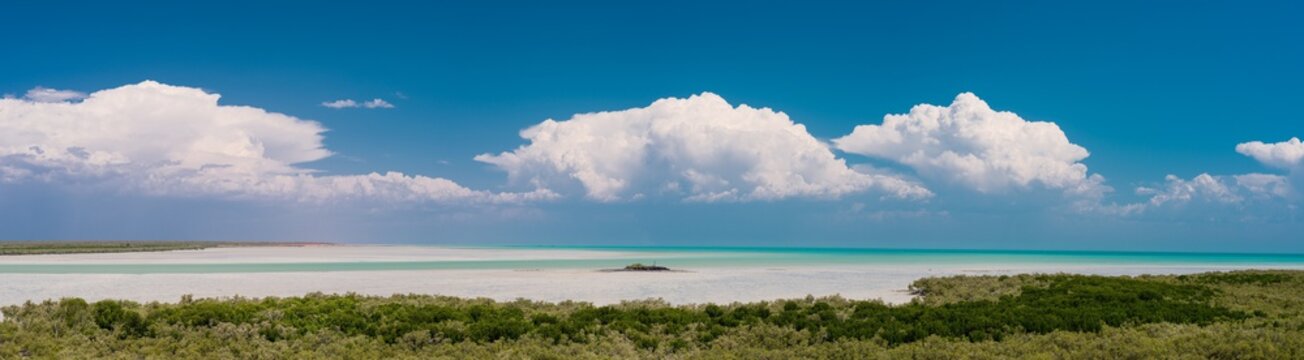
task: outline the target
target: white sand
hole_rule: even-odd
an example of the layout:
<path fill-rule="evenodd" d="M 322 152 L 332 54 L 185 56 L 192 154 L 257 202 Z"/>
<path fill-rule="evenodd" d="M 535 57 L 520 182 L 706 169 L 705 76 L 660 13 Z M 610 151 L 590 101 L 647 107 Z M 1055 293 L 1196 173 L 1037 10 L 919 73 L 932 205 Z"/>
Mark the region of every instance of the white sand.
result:
<path fill-rule="evenodd" d="M 195 250 L 113 253 L 67 254 L 0 256 L 0 264 L 205 264 L 228 263 L 279 263 L 443 261 L 504 260 L 623 258 L 638 255 L 630 252 L 559 249 L 467 248 L 418 246 L 367 245 L 310 245 L 306 246 L 280 246 L 224 247 Z"/>
<path fill-rule="evenodd" d="M 231 297 L 296 296 L 311 292 L 387 295 L 399 293 L 431 294 L 511 300 L 519 298 L 548 301 L 576 300 L 605 304 L 629 300 L 659 298 L 673 303 L 740 302 L 833 295 L 857 299 L 879 299 L 896 304 L 911 299 L 905 288 L 920 277 L 960 274 L 1010 274 L 1036 272 L 1061 272 L 1116 275 L 1131 274 L 1169 274 L 1234 269 L 1238 267 L 1195 267 L 1115 265 L 1086 266 L 1062 265 L 878 265 L 759 267 L 710 267 L 677 272 L 602 272 L 591 269 L 504 270 L 433 270 L 178 274 L 0 274 L 0 305 L 78 296 L 92 301 L 106 298 L 174 302 L 187 293 L 200 297 Z M 327 261 L 400 261 L 446 259 L 606 258 L 630 254 L 597 251 L 543 250 L 460 249 L 420 247 L 352 246 L 348 247 L 232 248 L 176 252 L 0 257 L 0 264 L 284 262 Z"/>

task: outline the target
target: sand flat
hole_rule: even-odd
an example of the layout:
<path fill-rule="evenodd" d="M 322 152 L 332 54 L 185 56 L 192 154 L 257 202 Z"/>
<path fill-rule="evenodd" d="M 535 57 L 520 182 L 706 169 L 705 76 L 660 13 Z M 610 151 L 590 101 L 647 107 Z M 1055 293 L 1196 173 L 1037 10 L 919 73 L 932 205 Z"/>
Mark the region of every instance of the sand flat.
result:
<path fill-rule="evenodd" d="M 683 272 L 604 272 L 588 269 L 365 271 L 187 274 L 0 274 L 0 304 L 17 304 L 25 301 L 67 297 L 81 297 L 89 300 L 114 299 L 173 302 L 188 293 L 197 297 L 262 296 L 295 296 L 313 292 L 383 295 L 414 293 L 513 300 L 519 298 L 547 301 L 573 300 L 607 304 L 628 300 L 658 298 L 673 303 L 740 302 L 832 295 L 858 299 L 881 299 L 890 303 L 906 302 L 912 297 L 905 290 L 912 281 L 921 277 L 963 274 L 974 275 L 1040 272 L 1060 272 L 1119 275 L 1151 273 L 1175 274 L 1230 269 L 1235 267 L 1075 267 L 1063 268 L 1030 266 L 1012 267 L 846 266 L 842 267 L 740 268 L 713 268 L 693 269 Z"/>
<path fill-rule="evenodd" d="M 103 273 L 33 274 L 0 272 L 0 306 L 65 297 L 80 297 L 92 301 L 103 299 L 174 302 L 187 293 L 199 297 L 232 297 L 296 296 L 311 292 L 385 295 L 415 293 L 511 300 L 521 298 L 545 301 L 573 300 L 607 304 L 623 301 L 657 298 L 676 304 L 713 302 L 725 303 L 836 295 L 857 299 L 880 299 L 893 304 L 911 300 L 906 290 L 909 284 L 920 277 L 964 274 L 973 275 L 1062 272 L 1106 275 L 1175 274 L 1248 268 L 1239 265 L 1035 264 L 896 263 L 892 264 L 807 264 L 710 266 L 682 268 L 675 272 L 606 272 L 591 268 L 527 268 L 278 272 L 153 273 L 137 274 Z M 328 246 L 320 247 L 254 247 L 162 252 L 15 256 L 0 256 L 0 264 L 60 265 L 75 264 L 146 264 L 395 261 L 460 261 L 512 259 L 616 259 L 644 257 L 648 254 L 607 250 L 487 249 L 395 246 Z"/>
<path fill-rule="evenodd" d="M 26 255 L 0 255 L 0 264 L 190 264 L 287 263 L 444 261 L 505 260 L 616 258 L 636 256 L 631 252 L 559 249 L 472 248 L 392 245 L 313 245 L 309 246 L 273 246 L 217 247 L 208 249 L 140 252 L 65 254 Z"/>

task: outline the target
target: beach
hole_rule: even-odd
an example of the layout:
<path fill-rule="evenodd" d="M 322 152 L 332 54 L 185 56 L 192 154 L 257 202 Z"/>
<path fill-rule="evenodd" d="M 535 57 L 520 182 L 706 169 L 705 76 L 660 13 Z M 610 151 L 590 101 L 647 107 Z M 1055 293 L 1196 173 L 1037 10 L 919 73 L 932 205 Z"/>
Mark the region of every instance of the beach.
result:
<path fill-rule="evenodd" d="M 1301 263 L 1267 263 L 1245 260 L 1113 261 L 1028 255 L 1028 259 L 1009 260 L 1010 254 L 951 256 L 932 255 L 884 255 L 848 257 L 839 261 L 805 261 L 815 257 L 805 254 L 675 250 L 661 251 L 604 249 L 460 248 L 456 247 L 351 245 L 345 246 L 241 247 L 166 252 L 0 256 L 0 306 L 74 296 L 89 300 L 122 299 L 143 302 L 175 302 L 187 294 L 198 298 L 296 296 L 313 292 L 379 295 L 424 294 L 503 300 L 524 299 L 553 302 L 572 300 L 604 304 L 633 300 L 660 299 L 673 304 L 743 302 L 836 295 L 854 299 L 880 299 L 889 303 L 908 302 L 912 297 L 907 288 L 916 279 L 932 276 L 1037 273 L 1069 273 L 1110 275 L 1177 274 L 1256 268 L 1302 268 Z M 654 260 L 678 270 L 667 272 L 605 272 L 601 270 L 632 262 Z"/>

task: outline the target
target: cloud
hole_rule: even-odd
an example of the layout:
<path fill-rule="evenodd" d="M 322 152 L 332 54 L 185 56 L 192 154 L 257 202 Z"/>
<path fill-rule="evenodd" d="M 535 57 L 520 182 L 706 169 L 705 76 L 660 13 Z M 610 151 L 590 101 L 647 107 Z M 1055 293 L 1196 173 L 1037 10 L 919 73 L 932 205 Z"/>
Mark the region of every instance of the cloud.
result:
<path fill-rule="evenodd" d="M 1136 194 L 1149 196 L 1147 202 L 1129 205 L 1132 214 L 1159 211 L 1187 211 L 1211 218 L 1218 216 L 1229 217 L 1254 215 L 1255 218 L 1263 218 L 1274 212 L 1286 212 L 1293 213 L 1298 196 L 1295 183 L 1290 176 L 1274 174 L 1252 173 L 1232 175 L 1213 175 L 1202 173 L 1188 180 L 1174 175 L 1166 175 L 1164 185 L 1151 187 L 1143 186 L 1136 189 Z M 1255 141 L 1238 144 L 1235 148 L 1237 152 L 1250 157 L 1268 166 L 1290 170 L 1296 169 L 1304 155 L 1304 147 L 1296 137 L 1287 141 L 1271 144 Z"/>
<path fill-rule="evenodd" d="M 491 203 L 495 204 L 528 202 L 554 199 L 558 196 L 550 191 L 541 189 L 523 193 L 498 193 L 469 189 L 447 179 L 408 175 L 393 171 L 384 173 L 372 173 L 364 175 L 342 175 L 324 176 L 307 174 L 263 176 L 259 177 L 219 176 L 184 178 L 185 182 L 178 184 L 183 191 L 194 191 L 198 189 L 204 192 L 231 194 L 243 197 L 268 198 L 287 198 L 300 201 L 320 203 L 342 201 L 353 201 L 379 203 Z"/>
<path fill-rule="evenodd" d="M 1104 178 L 1096 174 L 1088 175 L 1086 166 L 1080 162 L 1090 155 L 1086 149 L 1070 142 L 1064 132 L 1053 122 L 1026 121 L 1013 112 L 996 111 L 972 93 L 961 93 L 949 106 L 917 105 L 907 114 L 890 114 L 885 116 L 882 124 L 857 126 L 850 135 L 832 140 L 836 147 L 842 151 L 888 160 L 909 166 L 925 178 L 949 182 L 982 193 L 999 193 L 1036 186 L 1062 190 L 1068 193 L 1098 196 L 1110 190 L 1103 185 Z"/>
<path fill-rule="evenodd" d="M 1290 198 L 1295 194 L 1295 190 L 1288 179 L 1284 176 L 1269 174 L 1250 173 L 1232 176 L 1237 186 L 1246 190 L 1254 199 L 1275 198 Z"/>
<path fill-rule="evenodd" d="M 396 172 L 357 175 L 323 175 L 298 165 L 331 156 L 321 143 L 324 130 L 321 124 L 253 107 L 218 104 L 220 96 L 197 89 L 147 81 L 92 93 L 84 101 L 47 103 L 26 99 L 0 99 L 0 182 L 39 182 L 109 187 L 124 191 L 171 196 L 222 196 L 240 198 L 268 198 L 308 201 L 360 200 L 382 202 L 515 202 L 544 199 L 556 196 L 546 191 L 501 194 L 468 189 L 446 179 L 406 175 Z"/>
<path fill-rule="evenodd" d="M 1239 153 L 1250 157 L 1265 165 L 1282 169 L 1290 170 L 1294 170 L 1299 168 L 1304 157 L 1304 145 L 1299 138 L 1293 137 L 1286 141 L 1274 143 L 1266 143 L 1259 141 L 1255 141 L 1238 144 L 1235 149 Z"/>
<path fill-rule="evenodd" d="M 378 108 L 394 108 L 395 106 L 388 102 L 379 98 L 377 98 L 363 103 L 363 107 L 371 109 Z"/>
<path fill-rule="evenodd" d="M 87 95 L 81 92 L 70 90 L 60 90 L 41 87 L 39 86 L 27 91 L 23 98 L 31 101 L 38 102 L 49 103 L 64 102 L 84 99 Z"/>
<path fill-rule="evenodd" d="M 896 175 L 855 171 L 784 113 L 744 105 L 732 106 L 719 96 L 710 92 L 685 98 L 668 98 L 659 100 L 646 107 L 618 111 L 578 114 L 567 120 L 559 121 L 550 119 L 521 131 L 520 136 L 529 142 L 513 151 L 475 156 L 475 160 L 496 166 L 507 172 L 512 181 L 552 189 L 580 186 L 588 198 L 600 201 L 630 200 L 650 196 L 666 196 L 702 202 L 783 199 L 797 197 L 834 198 L 849 194 L 873 190 L 898 198 L 923 198 L 932 195 L 925 187 Z"/>
<path fill-rule="evenodd" d="M 1278 219 L 1294 219 L 1297 211 L 1295 190 L 1285 176 L 1257 173 L 1223 176 L 1202 173 L 1190 179 L 1184 179 L 1174 175 L 1168 175 L 1161 187 L 1137 187 L 1136 194 L 1150 196 L 1146 202 L 1120 207 L 1122 215 L 1164 215 L 1185 219 L 1198 219 L 1202 221 L 1224 221 L 1228 220 L 1259 221 Z"/>
<path fill-rule="evenodd" d="M 1228 175 L 1213 175 L 1202 173 L 1188 180 L 1174 175 L 1168 175 L 1161 186 L 1143 186 L 1136 189 L 1138 195 L 1149 196 L 1146 202 L 1128 205 L 1128 214 L 1159 212 L 1195 214 L 1210 219 L 1233 217 L 1256 219 L 1291 217 L 1297 209 L 1299 176 L 1296 171 L 1304 154 L 1304 147 L 1296 137 L 1287 141 L 1271 144 L 1255 141 L 1237 144 L 1236 151 L 1271 167 L 1291 170 L 1291 175 L 1255 173 Z"/>
<path fill-rule="evenodd" d="M 1215 177 L 1206 173 L 1201 173 L 1190 180 L 1186 180 L 1172 174 L 1165 176 L 1165 186 L 1158 188 L 1140 187 L 1135 191 L 1140 195 L 1150 195 L 1149 206 L 1159 206 L 1169 203 L 1187 203 L 1193 201 L 1198 201 L 1228 204 L 1240 203 L 1245 199 L 1236 188 L 1234 183 L 1230 183 L 1223 177 Z"/>
<path fill-rule="evenodd" d="M 381 98 L 376 98 L 371 100 L 363 102 L 359 102 L 351 99 L 343 99 L 325 102 L 321 103 L 322 106 L 334 109 L 354 108 L 381 109 L 390 109 L 395 107 L 394 105 Z"/>
<path fill-rule="evenodd" d="M 357 102 L 351 99 L 340 99 L 321 103 L 322 106 L 334 109 L 355 108 L 359 106 Z"/>

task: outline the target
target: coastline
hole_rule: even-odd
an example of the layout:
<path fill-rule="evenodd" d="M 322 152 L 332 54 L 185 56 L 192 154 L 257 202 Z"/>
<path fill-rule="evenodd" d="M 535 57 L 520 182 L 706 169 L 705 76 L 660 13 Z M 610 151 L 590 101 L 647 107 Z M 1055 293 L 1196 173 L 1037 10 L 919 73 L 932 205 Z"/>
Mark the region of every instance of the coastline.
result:
<path fill-rule="evenodd" d="M 554 250 L 502 249 L 393 245 L 330 244 L 321 246 L 275 245 L 218 247 L 201 249 L 137 252 L 55 254 L 9 256 L 0 254 L 0 265 L 34 265 L 89 264 L 103 265 L 124 264 L 140 265 L 153 264 L 258 264 L 303 263 L 392 262 L 445 261 L 540 260 L 553 260 L 607 258 L 623 256 L 634 256 L 634 253 L 578 250 Z"/>
<path fill-rule="evenodd" d="M 102 299 L 122 299 L 143 302 L 176 302 L 185 294 L 198 298 L 296 296 L 312 292 L 378 295 L 407 294 L 432 294 L 508 301 L 518 299 L 558 302 L 567 300 L 609 304 L 632 300 L 660 299 L 673 304 L 728 303 L 839 295 L 850 299 L 880 299 L 888 303 L 902 303 L 914 298 L 906 290 L 911 282 L 924 277 L 958 275 L 1008 275 L 1024 273 L 1063 273 L 1105 275 L 1177 274 L 1243 269 L 1304 268 L 1304 264 L 1285 266 L 1266 264 L 1141 264 L 1021 262 L 1003 264 L 947 261 L 912 263 L 766 263 L 771 258 L 743 261 L 745 255 L 705 253 L 659 253 L 702 263 L 723 259 L 736 261 L 715 266 L 671 266 L 679 272 L 603 272 L 599 266 L 567 266 L 573 264 L 636 262 L 651 256 L 643 252 L 572 249 L 496 249 L 413 246 L 342 245 L 323 247 L 241 247 L 163 252 L 0 256 L 0 268 L 31 266 L 126 266 L 149 265 L 163 268 L 193 264 L 216 266 L 214 272 L 76 273 L 32 273 L 0 272 L 0 306 L 67 297 L 80 297 L 90 301 Z M 353 271 L 222 271 L 223 266 L 272 266 L 289 262 L 329 268 L 343 264 L 410 264 L 414 261 L 453 265 L 444 269 L 405 269 Z M 457 268 L 465 264 L 509 264 L 496 268 Z"/>
<path fill-rule="evenodd" d="M 266 242 L 244 241 L 179 241 L 157 240 L 132 240 L 126 241 L 104 240 L 82 241 L 14 241 L 0 241 L 0 257 L 49 255 L 105 254 L 118 253 L 136 253 L 165 252 L 240 247 L 305 247 L 332 246 L 336 244 L 323 242 Z"/>

